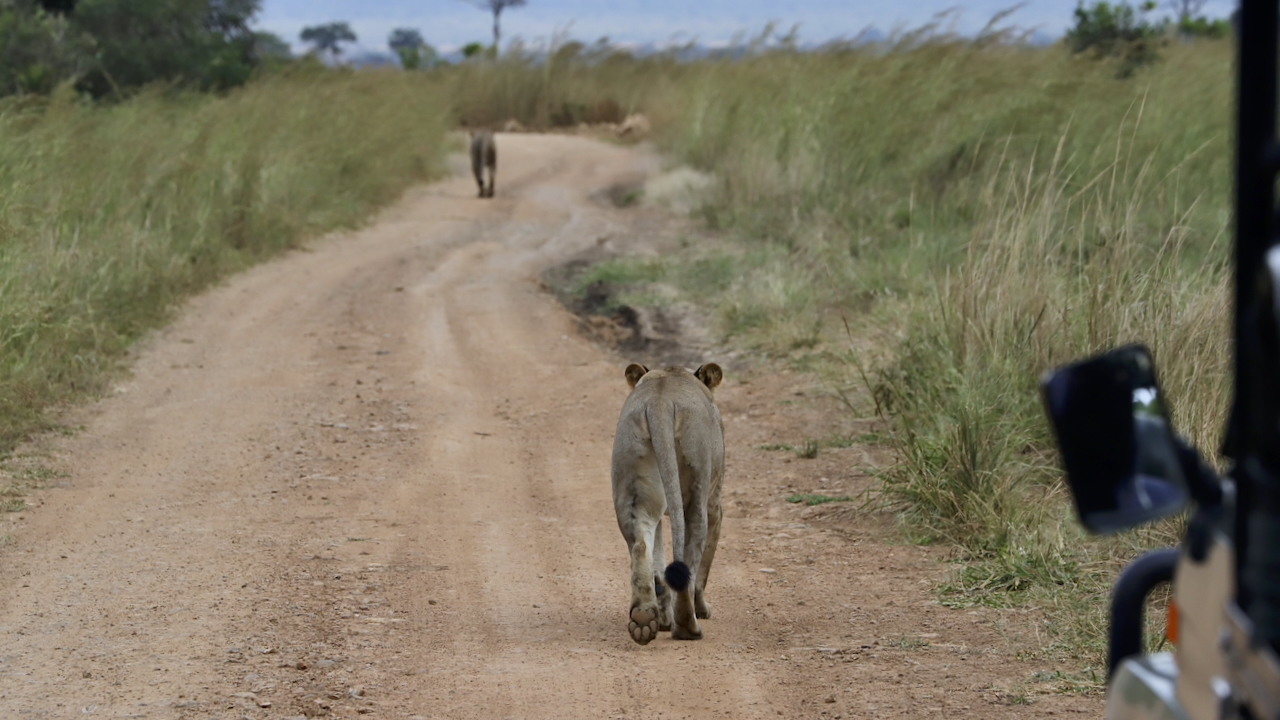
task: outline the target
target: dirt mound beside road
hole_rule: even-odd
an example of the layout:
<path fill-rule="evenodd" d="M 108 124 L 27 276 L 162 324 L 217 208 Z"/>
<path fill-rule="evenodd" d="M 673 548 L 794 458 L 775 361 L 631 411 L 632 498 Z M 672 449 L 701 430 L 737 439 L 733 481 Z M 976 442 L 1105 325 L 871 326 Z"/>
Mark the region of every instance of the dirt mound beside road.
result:
<path fill-rule="evenodd" d="M 700 643 L 660 639 L 642 649 L 626 636 L 627 556 L 611 509 L 608 470 L 613 427 L 626 390 L 620 359 L 578 333 L 579 325 L 537 282 L 538 272 L 577 256 L 605 237 L 619 249 L 662 237 L 653 212 L 603 207 L 589 196 L 655 164 L 638 151 L 565 136 L 501 135 L 504 180 L 495 201 L 478 201 L 466 175 L 414 191 L 369 227 L 256 268 L 192 302 L 179 320 L 153 338 L 116 396 L 78 412 L 86 431 L 39 448 L 67 475 L 65 486 L 41 491 L 28 511 L 2 519 L 14 541 L 0 551 L 0 717 L 276 718 L 305 716 L 412 718 L 833 718 L 882 717 L 1012 718 L 1078 711 L 1101 715 L 1098 698 L 1042 695 L 1031 708 L 1016 704 L 1036 690 L 1022 685 L 1039 666 L 1014 658 L 1019 645 L 996 631 L 993 615 L 935 605 L 929 588 L 942 571 L 931 550 L 888 543 L 875 520 L 832 521 L 783 499 L 793 489 L 856 493 L 865 486 L 866 448 L 825 449 L 812 461 L 756 446 L 828 434 L 841 415 L 800 376 L 745 372 L 730 376 L 718 392 L 728 440 L 725 527 L 707 595 L 716 608 Z"/>

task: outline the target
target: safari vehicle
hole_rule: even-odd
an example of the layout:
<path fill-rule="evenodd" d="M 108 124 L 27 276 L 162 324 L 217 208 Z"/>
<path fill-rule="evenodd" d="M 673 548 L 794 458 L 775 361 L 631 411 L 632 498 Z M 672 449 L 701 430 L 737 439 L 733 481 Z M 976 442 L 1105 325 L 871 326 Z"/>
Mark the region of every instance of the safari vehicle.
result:
<path fill-rule="evenodd" d="M 1042 394 L 1079 517 L 1086 528 L 1095 533 L 1115 532 L 1191 508 L 1180 547 L 1149 552 L 1125 567 L 1114 586 L 1110 611 L 1107 717 L 1114 720 L 1161 719 L 1198 720 L 1225 719 L 1280 720 L 1280 474 L 1280 245 L 1277 241 L 1276 175 L 1280 168 L 1280 144 L 1277 140 L 1277 1 L 1243 0 L 1236 25 L 1238 44 L 1234 253 L 1233 396 L 1222 450 L 1230 468 L 1222 478 L 1202 460 L 1200 453 L 1173 432 L 1151 353 L 1135 344 L 1047 372 L 1042 381 Z M 1142 653 L 1143 610 L 1148 592 L 1169 579 L 1174 584 L 1170 623 L 1176 650 L 1151 654 Z"/>

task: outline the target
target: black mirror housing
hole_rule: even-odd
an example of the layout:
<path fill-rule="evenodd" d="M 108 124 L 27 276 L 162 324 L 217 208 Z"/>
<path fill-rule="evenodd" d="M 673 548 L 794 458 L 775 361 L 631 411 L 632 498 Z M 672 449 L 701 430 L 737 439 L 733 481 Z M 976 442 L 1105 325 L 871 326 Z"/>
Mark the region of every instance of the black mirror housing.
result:
<path fill-rule="evenodd" d="M 1111 533 L 1174 514 L 1187 506 L 1190 493 L 1178 452 L 1179 442 L 1172 430 L 1165 397 L 1157 382 L 1151 353 L 1141 345 L 1129 345 L 1047 372 L 1041 380 L 1042 398 L 1059 447 L 1066 476 L 1081 523 L 1093 533 Z"/>

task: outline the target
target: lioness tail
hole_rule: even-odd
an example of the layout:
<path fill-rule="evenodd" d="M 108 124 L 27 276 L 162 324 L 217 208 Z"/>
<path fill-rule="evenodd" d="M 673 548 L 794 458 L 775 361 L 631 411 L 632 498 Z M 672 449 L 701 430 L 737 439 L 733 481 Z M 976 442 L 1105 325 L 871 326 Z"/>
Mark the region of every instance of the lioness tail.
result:
<path fill-rule="evenodd" d="M 665 569 L 664 576 L 669 586 L 678 592 L 684 591 L 688 586 L 691 571 L 684 561 L 685 552 L 686 528 L 675 441 L 674 407 L 668 405 L 646 408 L 646 418 L 656 466 L 662 483 L 671 529 L 674 561 Z"/>
<path fill-rule="evenodd" d="M 682 592 L 687 589 L 691 576 L 691 571 L 687 564 L 680 560 L 676 560 L 667 566 L 664 572 L 664 577 L 668 585 L 677 592 Z"/>

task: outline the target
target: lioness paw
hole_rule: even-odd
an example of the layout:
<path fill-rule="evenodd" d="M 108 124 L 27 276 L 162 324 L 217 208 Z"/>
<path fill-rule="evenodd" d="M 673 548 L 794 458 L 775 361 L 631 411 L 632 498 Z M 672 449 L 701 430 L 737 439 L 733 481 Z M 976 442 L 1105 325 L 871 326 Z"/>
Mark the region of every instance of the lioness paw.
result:
<path fill-rule="evenodd" d="M 658 612 L 654 609 L 644 609 L 638 607 L 631 609 L 628 626 L 628 631 L 635 642 L 642 645 L 646 645 L 656 637 L 659 631 Z"/>

